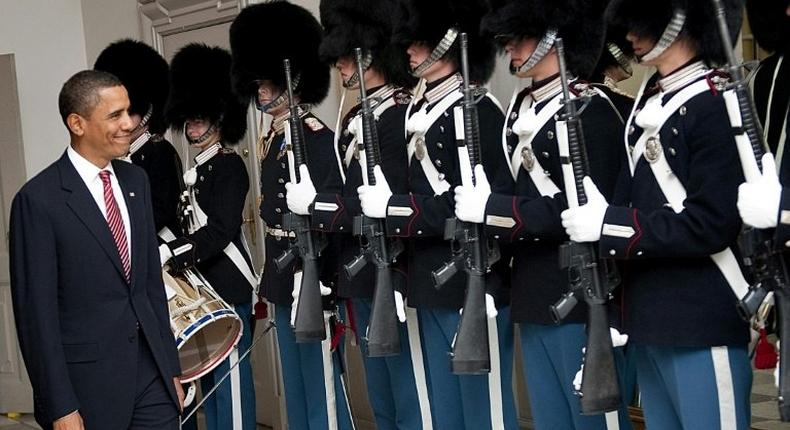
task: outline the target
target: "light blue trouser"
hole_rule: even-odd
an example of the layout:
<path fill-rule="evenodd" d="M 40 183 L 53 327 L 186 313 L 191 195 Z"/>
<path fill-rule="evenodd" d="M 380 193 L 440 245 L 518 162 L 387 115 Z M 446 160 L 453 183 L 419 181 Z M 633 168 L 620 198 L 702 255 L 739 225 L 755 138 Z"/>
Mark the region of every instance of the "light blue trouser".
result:
<path fill-rule="evenodd" d="M 586 344 L 585 326 L 580 324 L 546 325 L 520 323 L 520 333 L 524 367 L 533 418 L 537 430 L 567 429 L 572 430 L 615 430 L 628 430 L 632 428 L 628 416 L 627 408 L 625 404 L 618 413 L 609 413 L 609 426 L 604 415 L 585 416 L 580 414 L 581 406 L 572 384 L 575 374 L 579 371 L 582 360 L 582 349 Z M 615 352 L 618 364 L 622 363 L 622 351 L 618 348 Z"/>
<path fill-rule="evenodd" d="M 371 299 L 353 299 L 353 310 L 360 337 L 360 347 L 365 368 L 368 397 L 375 416 L 376 423 L 378 430 L 419 430 L 423 429 L 408 337 L 406 323 L 399 323 L 399 329 L 401 350 L 400 354 L 386 357 L 368 357 L 366 343 L 362 338 L 369 323 L 371 308 Z M 420 382 L 426 385 L 426 380 Z"/>
<path fill-rule="evenodd" d="M 431 404 L 436 430 L 453 430 L 518 429 L 512 385 L 513 348 L 514 338 L 513 326 L 510 322 L 509 308 L 500 309 L 496 319 L 497 326 L 499 357 L 491 354 L 492 366 L 495 360 L 499 360 L 501 392 L 501 402 L 492 402 L 489 393 L 489 375 L 469 375 L 459 376 L 452 373 L 449 355 L 460 317 L 458 310 L 419 308 L 418 312 L 422 345 L 424 352 Z M 502 416 L 502 421 L 492 426 L 492 411 Z"/>
<path fill-rule="evenodd" d="M 291 306 L 275 305 L 276 328 L 284 386 L 289 430 L 327 430 L 329 417 L 327 410 L 327 392 L 324 382 L 325 378 L 322 346 L 321 342 L 309 343 L 296 343 L 293 331 L 290 325 Z M 339 357 L 342 351 L 332 352 L 332 363 L 335 399 L 335 409 L 338 430 L 353 430 L 350 413 L 346 398 L 344 385 L 342 379 L 342 363 Z"/>
<path fill-rule="evenodd" d="M 637 362 L 637 375 L 647 427 L 664 430 L 686 430 L 749 429 L 751 416 L 750 399 L 752 380 L 752 372 L 746 346 L 738 347 L 691 348 L 683 347 L 665 347 L 633 345 Z"/>
<path fill-rule="evenodd" d="M 205 417 L 207 430 L 256 430 L 255 396 L 251 363 L 249 354 L 239 365 L 234 368 L 231 374 L 204 404 Z M 236 363 L 241 355 L 250 348 L 252 337 L 250 322 L 252 309 L 251 303 L 232 306 L 243 323 L 243 333 L 237 348 L 230 356 L 211 372 L 201 378 L 201 389 L 204 394 L 209 392 L 214 386 L 228 371 L 232 363 Z"/>

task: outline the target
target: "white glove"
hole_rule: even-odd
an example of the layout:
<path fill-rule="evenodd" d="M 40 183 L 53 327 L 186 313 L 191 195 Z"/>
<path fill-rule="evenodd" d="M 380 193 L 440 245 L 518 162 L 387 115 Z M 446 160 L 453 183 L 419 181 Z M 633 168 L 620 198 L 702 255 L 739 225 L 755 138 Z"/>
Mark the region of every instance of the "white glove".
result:
<path fill-rule="evenodd" d="M 172 251 L 170 249 L 167 244 L 163 244 L 159 246 L 160 266 L 164 267 L 169 260 L 173 257 Z"/>
<path fill-rule="evenodd" d="M 483 166 L 479 164 L 475 166 L 475 172 L 476 184 L 473 186 L 459 186 L 455 188 L 455 211 L 456 217 L 462 221 L 474 223 L 483 223 L 485 216 L 485 210 L 487 202 L 491 193 L 491 188 L 484 170 Z"/>
<path fill-rule="evenodd" d="M 310 176 L 309 171 L 306 165 L 303 164 L 299 166 L 300 178 L 300 182 L 294 183 L 289 182 L 285 184 L 286 192 L 286 199 L 289 210 L 298 215 L 309 215 L 309 205 L 313 203 L 317 195 L 316 190 Z"/>
<path fill-rule="evenodd" d="M 398 319 L 401 323 L 406 322 L 406 316 L 405 312 L 404 299 L 402 293 L 398 291 L 394 291 L 395 300 L 396 314 Z"/>
<path fill-rule="evenodd" d="M 488 319 L 494 318 L 498 315 L 498 311 L 495 304 L 495 301 L 492 295 L 486 293 L 485 297 L 486 307 L 486 314 Z M 462 307 L 459 311 L 459 314 L 462 315 L 464 310 Z"/>
<path fill-rule="evenodd" d="M 613 347 L 622 347 L 627 343 L 628 339 L 628 335 L 626 334 L 620 333 L 617 329 L 610 327 L 610 334 L 612 341 Z M 584 355 L 586 352 L 586 348 L 582 348 L 582 363 L 579 370 L 575 375 L 573 381 L 573 387 L 576 392 L 580 392 L 581 388 L 584 366 Z"/>
<path fill-rule="evenodd" d="M 605 214 L 608 207 L 608 203 L 590 177 L 583 178 L 583 184 L 588 200 L 587 204 L 578 207 L 565 210 L 561 213 L 562 224 L 571 240 L 575 242 L 594 242 L 600 240 L 602 226 Z"/>
<path fill-rule="evenodd" d="M 298 306 L 302 277 L 303 273 L 300 271 L 294 273 L 294 283 L 292 293 L 293 303 L 292 303 L 290 319 L 291 326 L 295 326 L 296 313 Z M 327 287 L 321 282 L 319 280 L 319 284 L 320 292 L 321 296 L 326 296 L 331 294 L 331 288 Z"/>
<path fill-rule="evenodd" d="M 782 191 L 782 187 L 778 178 L 774 159 L 771 153 L 766 153 L 762 159 L 763 173 L 755 182 L 745 182 L 739 186 L 737 206 L 741 217 L 745 223 L 756 228 L 776 228 Z"/>
<path fill-rule="evenodd" d="M 361 186 L 357 189 L 363 213 L 370 218 L 386 218 L 387 206 L 392 193 L 387 181 L 383 174 L 379 165 L 374 166 L 374 174 L 376 185 L 365 185 Z"/>

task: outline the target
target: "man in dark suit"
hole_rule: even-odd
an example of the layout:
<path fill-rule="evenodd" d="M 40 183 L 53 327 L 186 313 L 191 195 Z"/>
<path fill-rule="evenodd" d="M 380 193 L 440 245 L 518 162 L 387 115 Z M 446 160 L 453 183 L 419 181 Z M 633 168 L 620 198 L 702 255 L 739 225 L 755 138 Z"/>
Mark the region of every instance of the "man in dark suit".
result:
<path fill-rule="evenodd" d="M 161 277 L 148 180 L 142 169 L 116 159 L 129 151 L 131 125 L 128 94 L 118 79 L 102 71 L 80 71 L 65 83 L 58 98 L 61 115 L 70 133 L 70 147 L 58 160 L 28 182 L 13 199 L 11 218 L 11 287 L 19 341 L 33 387 L 36 421 L 45 429 L 177 429 L 179 410 L 183 397 L 177 377 L 181 372 L 168 316 L 165 292 Z"/>

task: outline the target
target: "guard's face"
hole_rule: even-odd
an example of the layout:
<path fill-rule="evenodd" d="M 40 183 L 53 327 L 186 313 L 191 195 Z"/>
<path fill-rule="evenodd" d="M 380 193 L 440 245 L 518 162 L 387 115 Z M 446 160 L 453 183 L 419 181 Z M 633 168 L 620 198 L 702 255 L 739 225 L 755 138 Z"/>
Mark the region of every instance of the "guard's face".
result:
<path fill-rule="evenodd" d="M 505 45 L 505 51 L 510 57 L 510 61 L 511 67 L 516 68 L 520 67 L 533 54 L 537 47 L 538 43 L 537 39 L 533 38 L 513 37 Z"/>
<path fill-rule="evenodd" d="M 429 56 L 431 52 L 431 48 L 427 44 L 423 42 L 414 42 L 408 47 L 407 52 L 409 56 L 409 64 L 412 71 L 418 66 L 424 62 Z"/>
<path fill-rule="evenodd" d="M 282 94 L 282 90 L 273 84 L 273 82 L 269 80 L 262 80 L 258 82 L 257 102 L 259 106 L 266 106 Z"/>
<path fill-rule="evenodd" d="M 129 117 L 132 124 L 132 128 L 133 134 L 131 137 L 131 141 L 134 141 L 136 139 L 146 131 L 148 127 L 138 128 L 142 121 L 142 116 L 138 114 L 130 114 Z"/>
<path fill-rule="evenodd" d="M 131 138 L 131 131 L 134 127 L 128 111 L 130 105 L 126 89 L 122 86 L 102 88 L 98 93 L 99 101 L 87 118 L 73 112 L 68 119 L 69 127 L 74 134 L 80 137 L 79 142 L 81 153 L 92 161 L 100 161 L 105 165 L 114 159 L 128 154 Z"/>
<path fill-rule="evenodd" d="M 337 59 L 335 66 L 342 78 L 343 82 L 347 82 L 354 74 L 357 70 L 357 66 L 356 61 L 349 56 L 345 56 Z M 358 85 L 353 87 L 356 88 Z"/>
<path fill-rule="evenodd" d="M 640 36 L 633 32 L 627 32 L 626 38 L 631 44 L 635 55 L 640 58 L 649 52 L 654 47 L 656 42 L 652 39 Z"/>
<path fill-rule="evenodd" d="M 185 123 L 185 133 L 190 140 L 194 140 L 199 138 L 209 131 L 212 125 L 210 121 L 200 118 L 195 118 L 193 119 L 188 119 Z M 212 136 L 202 142 L 193 145 L 195 147 L 201 150 L 211 145 L 217 141 L 219 133 L 215 131 Z"/>

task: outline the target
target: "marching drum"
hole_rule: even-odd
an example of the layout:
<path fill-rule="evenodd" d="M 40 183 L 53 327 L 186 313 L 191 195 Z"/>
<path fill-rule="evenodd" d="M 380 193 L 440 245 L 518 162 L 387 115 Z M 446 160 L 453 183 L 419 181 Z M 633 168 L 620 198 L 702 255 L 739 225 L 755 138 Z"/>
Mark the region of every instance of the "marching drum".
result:
<path fill-rule="evenodd" d="M 199 273 L 193 270 L 186 270 L 178 274 L 172 274 L 163 269 L 163 278 L 167 294 L 171 328 L 175 336 L 182 371 L 181 382 L 186 383 L 193 381 L 210 372 L 229 356 L 238 343 L 243 331 L 241 320 L 236 313 L 210 286 Z"/>

